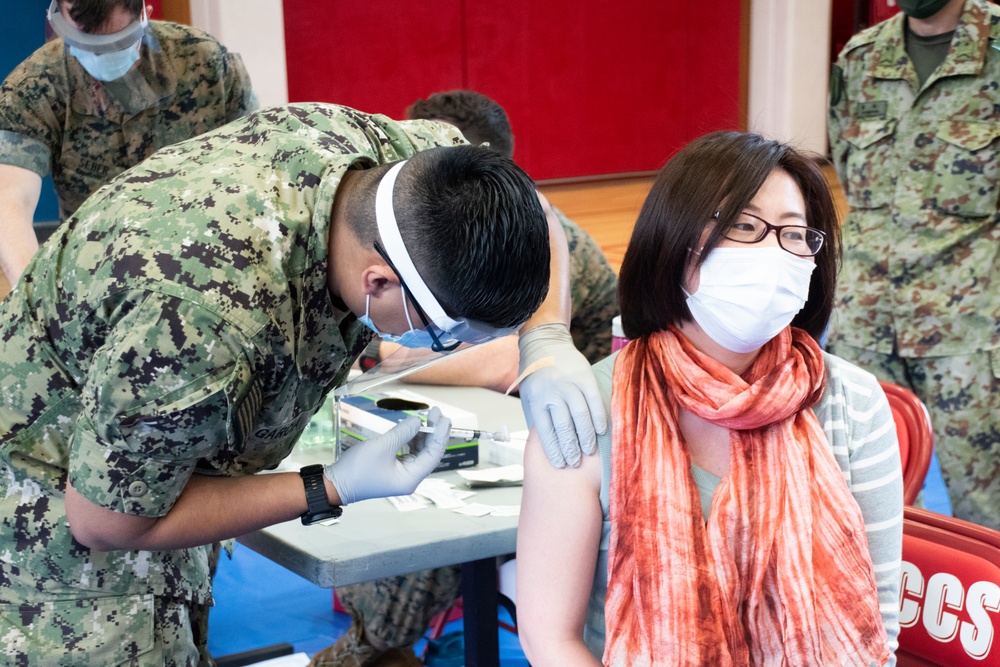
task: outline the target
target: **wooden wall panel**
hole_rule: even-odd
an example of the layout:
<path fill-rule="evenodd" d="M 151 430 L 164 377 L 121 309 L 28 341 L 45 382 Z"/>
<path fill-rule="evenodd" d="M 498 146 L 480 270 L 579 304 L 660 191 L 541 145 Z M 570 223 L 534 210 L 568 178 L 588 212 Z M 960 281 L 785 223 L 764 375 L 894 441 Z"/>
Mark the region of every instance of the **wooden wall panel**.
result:
<path fill-rule="evenodd" d="M 190 0 L 157 0 L 160 7 L 159 11 L 154 11 L 155 16 L 164 20 L 189 25 L 191 24 L 191 19 Z"/>

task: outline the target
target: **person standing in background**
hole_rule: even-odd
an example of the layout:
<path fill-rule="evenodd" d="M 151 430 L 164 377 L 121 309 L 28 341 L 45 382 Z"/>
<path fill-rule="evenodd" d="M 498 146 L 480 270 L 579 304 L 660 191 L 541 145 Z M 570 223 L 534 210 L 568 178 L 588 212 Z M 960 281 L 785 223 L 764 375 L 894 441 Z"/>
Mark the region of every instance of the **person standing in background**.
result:
<path fill-rule="evenodd" d="M 844 259 L 828 349 L 885 379 L 910 389 L 928 405 L 936 446 L 955 516 L 1000 530 L 1000 233 L 998 199 L 1000 180 L 1000 7 L 984 0 L 898 0 L 902 13 L 856 35 L 844 46 L 831 75 L 829 134 L 834 162 L 850 208 L 844 227 Z"/>
<path fill-rule="evenodd" d="M 31 224 L 44 176 L 52 174 L 60 207 L 60 218 L 65 221 L 96 189 L 161 148 L 195 136 L 246 115 L 254 106 L 251 82 L 240 57 L 200 30 L 170 22 L 150 21 L 141 0 L 54 0 L 48 10 L 48 23 L 58 38 L 44 45 L 11 72 L 0 88 L 0 228 L 5 242 L 0 245 L 0 270 L 12 287 L 39 247 Z M 0 299 L 8 290 L 0 283 Z"/>

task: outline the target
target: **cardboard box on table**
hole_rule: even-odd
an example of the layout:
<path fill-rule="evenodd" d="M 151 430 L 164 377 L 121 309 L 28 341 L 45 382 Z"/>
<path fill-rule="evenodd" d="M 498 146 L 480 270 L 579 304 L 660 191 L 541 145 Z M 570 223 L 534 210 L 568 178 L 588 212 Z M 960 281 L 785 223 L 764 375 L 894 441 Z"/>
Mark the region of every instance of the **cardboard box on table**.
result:
<path fill-rule="evenodd" d="M 426 415 L 430 407 L 438 407 L 444 415 L 452 419 L 452 426 L 456 428 L 478 429 L 478 421 L 475 414 L 450 405 L 429 399 L 414 392 L 404 390 L 386 394 L 373 392 L 362 395 L 344 397 L 340 402 L 340 421 L 341 451 L 359 442 L 386 432 L 410 415 L 416 415 L 426 422 Z M 441 462 L 435 471 L 452 470 L 476 466 L 479 461 L 479 440 L 470 441 L 459 437 L 451 437 Z M 377 406 L 378 401 L 389 398 L 400 399 L 416 404 L 419 409 L 393 410 Z"/>

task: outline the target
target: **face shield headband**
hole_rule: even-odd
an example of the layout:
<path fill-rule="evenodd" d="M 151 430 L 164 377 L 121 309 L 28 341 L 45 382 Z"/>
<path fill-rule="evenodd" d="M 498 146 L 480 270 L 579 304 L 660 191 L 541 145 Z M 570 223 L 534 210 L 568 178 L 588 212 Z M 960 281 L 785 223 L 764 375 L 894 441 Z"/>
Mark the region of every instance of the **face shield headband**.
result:
<path fill-rule="evenodd" d="M 123 30 L 112 34 L 102 35 L 96 35 L 83 32 L 72 26 L 60 12 L 57 0 L 52 0 L 47 13 L 47 18 L 54 32 L 68 45 L 95 54 L 102 54 L 120 51 L 132 46 L 144 35 L 148 20 L 145 4 L 140 19 L 133 22 Z"/>
<path fill-rule="evenodd" d="M 433 341 L 431 349 L 438 352 L 453 349 L 460 343 L 478 344 L 508 335 L 516 331 L 518 327 L 498 328 L 474 320 L 463 318 L 454 319 L 447 315 L 419 274 L 409 255 L 399 231 L 392 204 L 392 196 L 396 177 L 406 161 L 402 161 L 395 165 L 383 176 L 376 193 L 376 218 L 379 234 L 384 244 L 384 249 L 376 242 L 375 249 L 397 275 L 404 291 L 414 305 L 417 312 Z"/>

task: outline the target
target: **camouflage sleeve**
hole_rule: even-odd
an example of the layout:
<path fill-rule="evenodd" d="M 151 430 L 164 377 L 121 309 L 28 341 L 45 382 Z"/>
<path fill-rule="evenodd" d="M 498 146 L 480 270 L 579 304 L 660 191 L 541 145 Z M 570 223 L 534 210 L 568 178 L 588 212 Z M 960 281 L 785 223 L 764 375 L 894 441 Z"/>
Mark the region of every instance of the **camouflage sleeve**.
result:
<path fill-rule="evenodd" d="M 68 473 L 74 488 L 93 503 L 124 513 L 143 516 L 161 516 L 167 513 L 183 489 L 199 459 L 235 443 L 234 414 L 238 413 L 240 400 L 248 395 L 253 379 L 244 345 L 220 317 L 187 300 L 150 293 L 141 304 L 115 324 L 92 361 L 82 393 L 82 409 L 72 439 Z"/>
<path fill-rule="evenodd" d="M 6 130 L 0 130 L 0 164 L 9 165 L 23 168 L 33 172 L 42 177 L 48 176 L 50 170 L 51 152 L 46 144 L 27 136 Z"/>
<path fill-rule="evenodd" d="M 848 144 L 842 137 L 843 124 L 846 124 L 847 104 L 845 72 L 842 66 L 844 60 L 840 59 L 833 65 L 830 76 L 829 112 L 828 117 L 828 134 L 832 161 L 838 175 L 841 184 L 846 184 L 846 161 L 848 149 Z"/>
<path fill-rule="evenodd" d="M 50 170 L 52 150 L 61 140 L 62 127 L 59 118 L 65 111 L 66 101 L 59 98 L 58 67 L 45 67 L 40 60 L 42 52 L 37 53 L 16 68 L 0 86 L 0 164 L 7 164 L 24 168 L 46 177 Z"/>
<path fill-rule="evenodd" d="M 226 50 L 224 61 L 224 76 L 227 95 L 226 107 L 227 111 L 227 120 L 232 121 L 256 110 L 260 106 L 253 90 L 249 74 L 240 55 Z"/>

